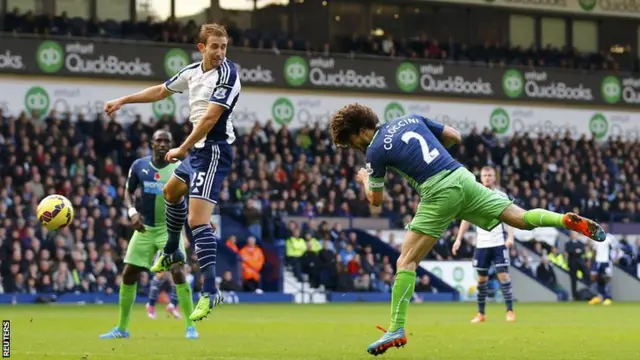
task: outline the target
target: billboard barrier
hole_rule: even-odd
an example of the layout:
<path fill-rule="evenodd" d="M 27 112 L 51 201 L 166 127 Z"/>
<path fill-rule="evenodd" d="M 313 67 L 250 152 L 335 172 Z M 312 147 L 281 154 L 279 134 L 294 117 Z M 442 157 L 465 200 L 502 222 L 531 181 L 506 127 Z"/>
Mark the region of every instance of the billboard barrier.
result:
<path fill-rule="evenodd" d="M 312 57 L 296 55 L 278 55 L 268 51 L 248 50 L 232 47 L 227 54 L 237 66 L 244 86 L 259 86 L 289 89 L 334 90 L 364 93 L 406 94 L 507 101 L 554 102 L 565 104 L 608 105 L 635 107 L 640 103 L 640 78 L 603 72 L 561 70 L 549 68 L 532 69 L 512 68 L 496 68 L 384 58 Z M 45 75 L 50 76 L 102 78 L 132 80 L 164 81 L 192 62 L 201 60 L 201 55 L 193 45 L 136 43 L 122 43 L 77 39 L 44 40 L 31 38 L 3 37 L 0 53 L 0 73 Z"/>
<path fill-rule="evenodd" d="M 345 105 L 356 102 L 367 105 L 375 110 L 383 121 L 410 113 L 417 113 L 459 129 L 465 135 L 474 127 L 481 130 L 487 127 L 493 129 L 499 135 L 510 135 L 527 132 L 534 136 L 569 132 L 575 137 L 592 135 L 601 140 L 613 137 L 634 140 L 640 139 L 640 113 L 628 113 L 616 111 L 598 111 L 528 106 L 504 106 L 446 101 L 428 101 L 390 100 L 366 96 L 344 97 L 324 95 L 284 95 L 274 91 L 255 91 L 243 91 L 239 99 L 232 117 L 235 126 L 243 130 L 258 122 L 264 123 L 271 119 L 277 127 L 284 125 L 294 129 L 319 124 L 326 126 L 332 114 Z M 5 80 L 0 82 L 0 91 L 3 95 L 0 104 L 6 113 L 16 115 L 21 111 L 34 112 L 41 116 L 54 110 L 58 113 L 84 114 L 90 120 L 103 111 L 105 102 L 140 90 L 140 85 L 128 83 L 117 84 L 86 83 L 48 80 L 36 81 L 25 79 L 21 80 Z M 139 114 L 144 121 L 165 115 L 174 116 L 181 122 L 190 116 L 187 94 L 177 94 L 164 100 L 151 104 L 129 104 L 120 109 L 116 116 L 121 122 L 131 122 Z"/>

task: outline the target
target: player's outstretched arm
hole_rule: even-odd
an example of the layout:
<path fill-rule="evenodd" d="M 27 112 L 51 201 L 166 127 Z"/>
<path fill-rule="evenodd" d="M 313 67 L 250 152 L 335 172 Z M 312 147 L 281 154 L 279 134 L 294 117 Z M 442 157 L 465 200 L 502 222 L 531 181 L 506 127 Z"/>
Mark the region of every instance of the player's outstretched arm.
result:
<path fill-rule="evenodd" d="M 452 247 L 452 253 L 455 257 L 456 256 L 458 250 L 461 245 L 463 236 L 468 230 L 470 226 L 469 222 L 465 220 L 462 220 L 457 234 L 456 239 Z"/>
<path fill-rule="evenodd" d="M 191 133 L 179 148 L 185 155 L 196 143 L 204 138 L 213 128 L 219 120 L 226 108 L 216 103 L 210 103 L 205 114 L 200 119 L 194 128 Z M 172 152 L 167 153 L 167 159 L 171 160 L 169 156 Z"/>
<path fill-rule="evenodd" d="M 145 89 L 136 93 L 129 95 L 110 101 L 105 104 L 105 112 L 109 115 L 118 110 L 122 106 L 127 104 L 142 103 L 149 103 L 158 101 L 164 99 L 172 94 L 165 86 L 164 84 L 159 84 Z"/>

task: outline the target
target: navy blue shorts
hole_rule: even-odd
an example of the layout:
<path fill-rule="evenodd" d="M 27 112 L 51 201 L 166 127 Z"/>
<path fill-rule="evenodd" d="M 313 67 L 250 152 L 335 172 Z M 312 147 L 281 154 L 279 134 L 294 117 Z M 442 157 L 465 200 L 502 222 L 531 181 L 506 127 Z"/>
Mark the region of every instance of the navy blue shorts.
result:
<path fill-rule="evenodd" d="M 230 144 L 224 143 L 222 144 L 206 144 L 201 148 L 195 148 L 187 158 L 175 169 L 174 174 L 177 178 L 189 185 L 189 197 L 202 199 L 215 203 L 218 203 L 223 182 L 227 177 L 231 170 L 233 161 L 233 150 Z"/>
<path fill-rule="evenodd" d="M 611 264 L 608 262 L 599 262 L 593 261 L 592 264 L 591 273 L 592 275 L 605 276 L 610 277 L 612 272 Z"/>
<path fill-rule="evenodd" d="M 505 245 L 486 248 L 476 248 L 475 253 L 474 251 L 473 265 L 476 269 L 479 275 L 486 276 L 492 264 L 496 267 L 496 272 L 507 272 L 510 262 L 509 252 Z"/>

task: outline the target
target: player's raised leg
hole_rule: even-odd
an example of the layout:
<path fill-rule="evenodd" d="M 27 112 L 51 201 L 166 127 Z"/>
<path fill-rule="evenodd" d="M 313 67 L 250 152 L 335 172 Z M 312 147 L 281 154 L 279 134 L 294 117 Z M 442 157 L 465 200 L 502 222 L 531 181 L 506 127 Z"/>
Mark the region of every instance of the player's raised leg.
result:
<path fill-rule="evenodd" d="M 511 203 L 500 215 L 499 219 L 503 222 L 511 226 L 521 229 L 533 229 L 539 227 L 552 227 L 563 228 L 577 232 L 598 242 L 605 241 L 606 235 L 601 226 L 596 222 L 573 213 L 560 214 L 543 209 L 533 209 L 527 211 Z"/>
<path fill-rule="evenodd" d="M 193 169 L 193 179 L 189 192 L 189 209 L 188 224 L 192 234 L 193 241 L 201 272 L 204 278 L 203 287 L 200 298 L 190 318 L 195 321 L 201 320 L 209 315 L 213 307 L 223 302 L 223 296 L 218 290 L 216 284 L 216 269 L 217 239 L 211 224 L 211 216 L 220 195 L 223 181 L 231 170 L 233 158 L 232 146 L 226 143 L 212 144 L 196 150 L 191 159 L 191 165 Z"/>
<path fill-rule="evenodd" d="M 534 209 L 526 211 L 514 204 L 508 199 L 501 196 L 477 182 L 474 175 L 466 169 L 460 170 L 461 182 L 464 189 L 465 205 L 460 217 L 485 230 L 491 230 L 502 222 L 518 229 L 529 230 L 539 227 L 551 227 L 564 228 L 578 232 L 598 242 L 606 240 L 606 234 L 600 225 L 593 221 L 573 213 L 561 214 L 543 209 Z"/>
<path fill-rule="evenodd" d="M 164 247 L 163 252 L 158 258 L 150 270 L 153 272 L 161 272 L 170 270 L 172 264 L 184 264 L 185 260 L 185 255 L 179 249 L 182 229 L 187 219 L 187 205 L 184 197 L 188 194 L 191 169 L 189 159 L 185 159 L 176 169 L 173 175 L 163 188 L 163 193 L 165 204 L 165 218 L 168 238 Z"/>

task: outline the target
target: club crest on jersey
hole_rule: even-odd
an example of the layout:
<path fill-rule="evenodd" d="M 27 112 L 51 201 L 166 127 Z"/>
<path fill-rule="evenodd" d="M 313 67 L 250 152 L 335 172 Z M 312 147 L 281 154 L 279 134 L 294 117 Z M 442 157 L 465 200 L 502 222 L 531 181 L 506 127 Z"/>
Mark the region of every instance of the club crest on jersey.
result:
<path fill-rule="evenodd" d="M 160 180 L 160 174 L 156 172 L 154 175 L 154 180 Z"/>
<path fill-rule="evenodd" d="M 226 88 L 220 87 L 221 88 L 217 88 L 214 92 L 213 97 L 217 99 L 223 99 L 227 97 L 228 90 Z"/>

